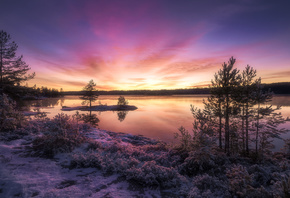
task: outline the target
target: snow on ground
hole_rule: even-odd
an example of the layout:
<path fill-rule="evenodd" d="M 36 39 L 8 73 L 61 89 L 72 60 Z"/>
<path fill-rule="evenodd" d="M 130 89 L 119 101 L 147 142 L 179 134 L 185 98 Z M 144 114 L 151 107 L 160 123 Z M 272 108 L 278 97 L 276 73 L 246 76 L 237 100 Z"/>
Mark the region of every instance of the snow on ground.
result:
<path fill-rule="evenodd" d="M 0 197 L 6 198 L 13 197 L 59 197 L 63 198 L 68 197 L 123 197 L 161 197 L 161 192 L 157 189 L 142 188 L 136 184 L 127 182 L 124 177 L 114 174 L 109 176 L 105 175 L 99 170 L 95 168 L 69 169 L 61 166 L 61 163 L 66 160 L 68 154 L 61 154 L 53 159 L 47 159 L 35 157 L 29 157 L 25 152 L 25 147 L 30 145 L 30 141 L 28 140 L 21 139 L 8 142 L 0 142 Z M 91 133 L 90 135 L 98 139 L 103 138 L 104 143 L 110 140 L 108 134 L 103 131 L 99 131 L 99 133 Z"/>

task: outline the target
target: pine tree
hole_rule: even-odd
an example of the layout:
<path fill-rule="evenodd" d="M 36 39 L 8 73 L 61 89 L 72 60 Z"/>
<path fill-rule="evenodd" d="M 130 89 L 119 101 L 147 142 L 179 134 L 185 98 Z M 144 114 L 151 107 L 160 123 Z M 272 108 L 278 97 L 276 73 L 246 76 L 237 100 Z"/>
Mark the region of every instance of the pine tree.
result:
<path fill-rule="evenodd" d="M 253 112 L 251 108 L 256 102 L 255 98 L 255 94 L 258 90 L 257 89 L 258 87 L 256 86 L 257 80 L 255 80 L 256 74 L 256 70 L 254 70 L 251 66 L 247 65 L 241 76 L 240 86 L 238 87 L 237 91 L 233 93 L 232 97 L 237 103 L 241 109 L 241 114 L 240 116 L 242 120 L 241 124 L 242 148 L 244 152 L 245 150 L 248 155 L 249 151 L 249 136 L 250 118 L 253 117 Z"/>
<path fill-rule="evenodd" d="M 83 88 L 84 94 L 80 99 L 85 100 L 81 103 L 84 104 L 89 104 L 90 109 L 91 108 L 91 104 L 97 100 L 98 96 L 98 94 L 96 92 L 96 85 L 93 80 L 90 80 L 88 84 Z"/>
<path fill-rule="evenodd" d="M 221 106 L 220 111 L 222 108 L 224 116 L 225 142 L 225 152 L 229 154 L 230 150 L 230 117 L 235 114 L 235 112 L 236 106 L 232 97 L 232 95 L 240 84 L 240 80 L 241 78 L 239 74 L 239 70 L 235 69 L 233 69 L 233 67 L 235 63 L 235 60 L 232 56 L 228 62 L 223 64 L 221 69 L 215 74 L 214 79 L 211 86 L 212 88 L 211 95 L 215 98 L 216 98 L 218 103 L 221 103 Z M 215 105 L 213 100 L 212 105 Z M 220 126 L 221 124 L 221 118 L 220 120 Z M 221 126 L 220 129 L 221 131 Z"/>
<path fill-rule="evenodd" d="M 223 97 L 221 93 L 218 89 L 221 87 L 216 86 L 215 88 L 211 87 L 211 91 L 212 95 L 210 95 L 204 103 L 205 113 L 212 116 L 213 118 L 216 117 L 218 118 L 217 125 L 218 130 L 219 148 L 222 149 L 222 130 L 223 124 L 222 120 L 224 116 L 222 107 Z M 212 94 L 215 93 L 217 94 Z"/>
<path fill-rule="evenodd" d="M 266 91 L 266 92 L 262 90 L 261 82 L 261 78 L 260 78 L 256 81 L 255 88 L 256 86 L 256 90 L 253 95 L 254 95 L 254 99 L 256 106 L 257 104 L 256 111 L 257 115 L 255 116 L 256 118 L 256 130 L 255 139 L 255 143 L 256 155 L 258 152 L 259 134 L 260 124 L 260 120 L 264 118 L 265 116 L 269 115 L 272 110 L 272 108 L 271 106 L 263 108 L 261 108 L 261 104 L 265 103 L 266 102 L 271 101 L 273 94 L 270 90 Z"/>
<path fill-rule="evenodd" d="M 281 139 L 282 139 L 281 135 L 290 131 L 286 129 L 279 127 L 279 126 L 287 121 L 281 114 L 281 112 L 278 113 L 275 111 L 280 110 L 280 106 L 275 107 L 277 108 L 272 108 L 272 106 L 267 106 L 269 107 L 260 108 L 260 113 L 263 117 L 263 119 L 259 118 L 260 121 L 263 121 L 263 123 L 259 123 L 258 127 L 259 131 L 258 136 L 259 134 L 259 143 L 257 140 L 256 144 L 259 144 L 259 148 L 260 154 L 263 159 L 264 154 L 271 153 L 272 148 L 276 148 L 275 147 L 272 143 L 274 138 Z"/>
<path fill-rule="evenodd" d="M 118 101 L 117 105 L 122 106 L 128 105 L 129 102 L 126 100 L 124 96 L 120 96 L 118 99 Z"/>
<path fill-rule="evenodd" d="M 20 85 L 21 83 L 31 79 L 34 78 L 35 74 L 36 73 L 28 74 L 27 73 L 30 69 L 28 65 L 22 60 L 24 56 L 16 56 L 16 53 L 18 46 L 14 41 L 11 41 L 11 36 L 2 30 L 0 32 L 0 91 L 1 93 L 6 92 L 9 88 Z"/>

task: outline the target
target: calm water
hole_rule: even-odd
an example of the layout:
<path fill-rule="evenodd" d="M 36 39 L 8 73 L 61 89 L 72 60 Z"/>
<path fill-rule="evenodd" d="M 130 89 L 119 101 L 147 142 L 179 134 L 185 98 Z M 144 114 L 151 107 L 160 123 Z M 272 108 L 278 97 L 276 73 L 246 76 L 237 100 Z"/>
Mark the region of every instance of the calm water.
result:
<path fill-rule="evenodd" d="M 183 96 L 177 95 L 179 96 L 124 96 L 129 101 L 129 105 L 134 105 L 138 107 L 138 109 L 134 111 L 128 111 L 127 113 L 107 111 L 108 112 L 91 112 L 96 114 L 100 121 L 98 124 L 98 128 L 116 132 L 123 132 L 138 135 L 143 135 L 147 137 L 163 140 L 169 142 L 174 141 L 174 133 L 178 131 L 179 126 L 183 126 L 191 132 L 193 118 L 190 111 L 190 104 L 191 104 L 199 108 L 203 108 L 203 99 L 207 99 L 207 95 L 189 95 Z M 35 101 L 32 105 L 40 107 L 41 111 L 48 112 L 48 117 L 53 117 L 59 113 L 64 113 L 72 115 L 75 114 L 75 111 L 62 111 L 60 110 L 62 106 L 67 106 L 71 107 L 76 106 L 81 106 L 81 101 L 78 96 L 65 96 L 64 98 L 58 99 L 47 99 L 40 101 Z M 281 114 L 286 117 L 290 115 L 290 96 L 275 96 L 269 104 L 274 106 L 278 105 L 282 105 Z M 99 100 L 93 104 L 96 105 L 100 102 L 103 104 L 111 105 L 115 105 L 119 96 L 99 96 Z M 279 149 L 283 143 L 282 141 L 275 141 L 276 145 Z M 282 126 L 289 129 L 290 129 L 290 123 L 288 122 Z M 290 134 L 284 134 L 283 138 L 290 138 Z M 35 109 L 33 106 L 31 110 Z"/>

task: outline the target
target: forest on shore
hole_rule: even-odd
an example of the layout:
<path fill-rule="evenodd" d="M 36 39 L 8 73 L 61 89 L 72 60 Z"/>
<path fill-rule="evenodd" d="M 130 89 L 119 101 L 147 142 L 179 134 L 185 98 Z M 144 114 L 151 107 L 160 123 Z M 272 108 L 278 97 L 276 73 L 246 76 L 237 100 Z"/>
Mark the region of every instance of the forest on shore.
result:
<path fill-rule="evenodd" d="M 96 91 L 99 95 L 161 95 L 180 95 L 201 94 L 210 94 L 210 88 L 208 87 L 206 88 L 197 88 L 177 89 L 173 89 L 153 90 L 116 90 L 106 91 L 102 90 Z M 275 94 L 290 94 L 290 82 L 282 82 L 278 83 L 262 84 L 263 88 L 264 91 L 269 89 Z M 65 95 L 83 95 L 84 91 L 63 91 L 62 94 Z"/>

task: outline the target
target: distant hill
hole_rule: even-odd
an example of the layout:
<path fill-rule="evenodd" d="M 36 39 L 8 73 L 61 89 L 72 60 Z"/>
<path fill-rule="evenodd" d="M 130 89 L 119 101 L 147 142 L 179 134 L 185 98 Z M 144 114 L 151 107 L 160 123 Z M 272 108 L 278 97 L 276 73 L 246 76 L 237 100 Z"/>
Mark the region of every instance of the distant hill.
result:
<path fill-rule="evenodd" d="M 193 88 L 191 89 L 183 89 L 165 90 L 167 89 L 161 90 L 122 90 L 102 91 L 97 91 L 99 95 L 179 95 L 200 94 L 209 94 L 209 88 Z M 263 84 L 264 88 L 262 89 L 266 90 L 270 89 L 276 94 L 290 94 L 290 82 L 282 82 L 280 83 Z M 66 92 L 63 92 L 64 95 L 81 95 L 85 92 L 81 91 L 70 91 Z"/>

